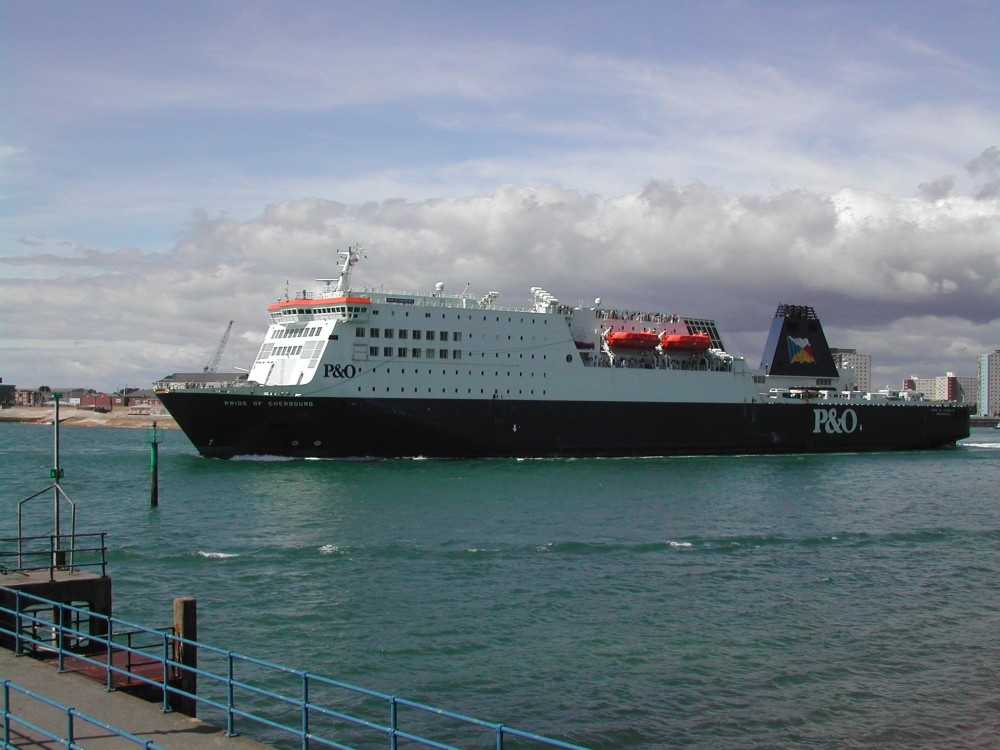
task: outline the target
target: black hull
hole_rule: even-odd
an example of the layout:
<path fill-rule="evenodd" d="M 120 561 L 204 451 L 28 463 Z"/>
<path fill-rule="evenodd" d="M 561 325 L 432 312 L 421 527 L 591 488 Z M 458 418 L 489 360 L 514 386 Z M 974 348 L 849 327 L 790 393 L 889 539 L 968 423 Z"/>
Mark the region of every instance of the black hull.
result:
<path fill-rule="evenodd" d="M 499 457 L 571 457 L 809 453 L 929 449 L 949 445 L 969 435 L 969 411 L 965 406 L 811 402 L 746 404 L 591 402 L 495 400 L 369 399 L 254 396 L 189 391 L 161 393 L 162 402 L 202 456 L 224 458 L 242 455 L 267 455 L 304 458 L 391 457 L 420 456 L 450 458 Z"/>

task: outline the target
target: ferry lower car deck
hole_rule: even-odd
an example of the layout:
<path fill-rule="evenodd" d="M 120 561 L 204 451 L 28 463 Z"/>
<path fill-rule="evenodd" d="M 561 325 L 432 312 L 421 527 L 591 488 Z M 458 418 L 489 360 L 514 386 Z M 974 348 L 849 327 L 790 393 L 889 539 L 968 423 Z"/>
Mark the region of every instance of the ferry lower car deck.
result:
<path fill-rule="evenodd" d="M 560 457 L 799 453 L 925 449 L 951 445 L 969 434 L 969 408 L 953 403 L 934 405 L 807 401 L 800 403 L 657 403 L 496 399 L 318 398 L 177 390 L 160 394 L 164 404 L 202 456 L 226 458 L 243 455 L 268 455 L 303 458 L 408 457 L 472 458 L 477 457 Z"/>

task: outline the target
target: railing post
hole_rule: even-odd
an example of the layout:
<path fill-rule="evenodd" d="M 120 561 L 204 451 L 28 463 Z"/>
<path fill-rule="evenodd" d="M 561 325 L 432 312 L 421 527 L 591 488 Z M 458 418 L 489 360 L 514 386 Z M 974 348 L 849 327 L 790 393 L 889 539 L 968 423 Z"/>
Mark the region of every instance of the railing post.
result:
<path fill-rule="evenodd" d="M 16 656 L 22 656 L 22 643 L 21 632 L 22 628 L 21 601 L 21 596 L 20 591 L 15 590 L 14 611 L 14 652 Z"/>
<path fill-rule="evenodd" d="M 57 671 L 61 673 L 65 671 L 65 651 L 67 636 L 65 632 L 66 628 L 65 622 L 67 611 L 64 603 L 57 603 L 52 607 L 53 625 L 54 629 L 53 638 L 53 644 L 57 652 Z"/>
<path fill-rule="evenodd" d="M 496 750 L 503 750 L 504 739 L 503 726 L 502 724 L 498 724 L 495 731 L 496 733 Z"/>
<path fill-rule="evenodd" d="M 10 684 L 9 680 L 3 680 L 3 694 L 4 698 L 3 705 L 4 714 L 3 729 L 3 742 L 5 747 L 10 745 L 10 688 Z"/>
<path fill-rule="evenodd" d="M 114 689 L 113 654 L 113 621 L 109 617 L 106 622 L 107 624 L 107 631 L 105 634 L 106 642 L 106 690 L 110 692 Z"/>
<path fill-rule="evenodd" d="M 106 577 L 107 563 L 106 532 L 100 532 L 101 554 L 101 576 Z"/>
<path fill-rule="evenodd" d="M 169 669 L 171 654 L 170 634 L 164 631 L 163 635 L 162 668 L 161 672 L 162 678 L 162 711 L 166 713 L 171 711 L 169 688 Z M 184 697 L 178 696 L 178 701 Z M 177 648 L 177 641 L 173 645 Z"/>
<path fill-rule="evenodd" d="M 234 693 L 233 689 L 234 673 L 234 665 L 233 651 L 227 652 L 227 736 L 236 736 L 234 722 L 235 718 L 233 713 Z"/>
<path fill-rule="evenodd" d="M 397 746 L 397 733 L 398 727 L 397 723 L 398 719 L 398 709 L 396 696 L 391 696 L 390 701 L 390 750 L 396 750 Z"/>
<path fill-rule="evenodd" d="M 59 537 L 55 535 L 49 535 L 50 546 L 49 557 L 49 581 L 52 582 L 55 580 L 55 571 L 60 565 L 59 557 L 63 554 L 59 547 Z"/>
<path fill-rule="evenodd" d="M 302 676 L 301 715 L 301 746 L 304 750 L 308 750 L 309 746 L 309 681 L 307 672 L 303 672 Z"/>
<path fill-rule="evenodd" d="M 72 747 L 75 743 L 74 730 L 74 717 L 75 709 L 69 708 L 67 711 L 67 731 L 66 738 L 68 743 L 68 747 Z"/>

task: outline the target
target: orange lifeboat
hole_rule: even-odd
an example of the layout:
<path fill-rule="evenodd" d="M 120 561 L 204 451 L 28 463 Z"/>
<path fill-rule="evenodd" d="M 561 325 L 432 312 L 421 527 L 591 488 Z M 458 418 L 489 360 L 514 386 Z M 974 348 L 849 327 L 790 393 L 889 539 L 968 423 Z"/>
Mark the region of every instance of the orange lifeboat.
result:
<path fill-rule="evenodd" d="M 711 345 L 710 337 L 704 333 L 697 333 L 693 334 L 664 334 L 659 341 L 664 350 L 675 351 L 705 351 L 709 349 Z"/>
<path fill-rule="evenodd" d="M 653 350 L 659 343 L 659 339 L 657 334 L 652 331 L 611 331 L 606 336 L 607 343 L 610 347 L 623 349 L 640 350 Z"/>

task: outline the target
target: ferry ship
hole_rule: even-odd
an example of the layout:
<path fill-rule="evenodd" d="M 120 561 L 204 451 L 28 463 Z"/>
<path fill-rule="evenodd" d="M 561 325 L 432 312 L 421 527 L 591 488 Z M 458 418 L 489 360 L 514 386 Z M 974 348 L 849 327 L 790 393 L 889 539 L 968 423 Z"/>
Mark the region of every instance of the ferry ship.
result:
<path fill-rule="evenodd" d="M 930 401 L 910 391 L 859 392 L 854 385 L 852 370 L 838 371 L 814 309 L 806 305 L 780 304 L 776 310 L 759 369 L 728 351 L 714 320 L 671 314 L 609 309 L 596 300 L 593 305 L 568 305 L 539 287 L 532 287 L 523 307 L 503 306 L 498 292 L 446 294 L 440 281 L 431 293 L 400 293 L 352 287 L 351 274 L 364 254 L 356 246 L 341 252 L 339 278 L 318 280 L 322 291 L 287 296 L 268 307 L 270 326 L 247 376 L 231 382 L 183 383 L 160 392 L 161 401 L 201 455 L 217 458 L 254 455 L 306 458 L 389 457 L 607 457 L 714 454 L 755 454 L 926 449 L 950 445 L 969 435 L 969 410 L 965 404 Z"/>

